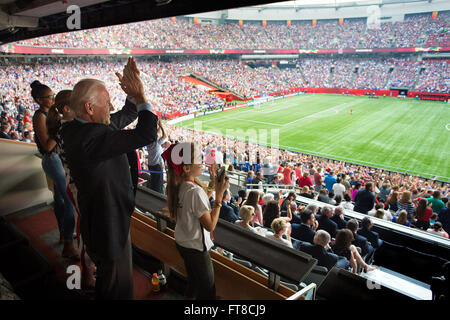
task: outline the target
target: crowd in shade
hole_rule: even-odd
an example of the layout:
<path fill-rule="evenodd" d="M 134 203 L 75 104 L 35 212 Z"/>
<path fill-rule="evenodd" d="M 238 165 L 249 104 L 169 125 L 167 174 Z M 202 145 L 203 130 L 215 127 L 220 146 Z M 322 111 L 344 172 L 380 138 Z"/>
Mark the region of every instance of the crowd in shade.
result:
<path fill-rule="evenodd" d="M 365 18 L 344 19 L 341 25 L 337 19 L 323 20 L 318 20 L 313 27 L 312 20 L 294 21 L 288 26 L 286 21 L 267 21 L 266 26 L 262 25 L 261 21 L 244 21 L 241 27 L 236 21 L 219 25 L 211 23 L 201 23 L 195 24 L 187 18 L 177 18 L 175 22 L 170 19 L 155 20 L 52 35 L 29 40 L 25 40 L 15 43 L 23 45 L 70 48 L 74 47 L 103 48 L 142 48 L 165 49 L 319 49 L 362 48 L 387 48 L 420 47 L 427 45 L 438 46 L 447 43 L 446 32 L 450 25 L 450 11 L 441 11 L 433 21 L 431 13 L 426 13 L 406 15 L 403 21 L 392 21 L 375 24 Z M 128 36 L 133 33 L 133 37 Z"/>

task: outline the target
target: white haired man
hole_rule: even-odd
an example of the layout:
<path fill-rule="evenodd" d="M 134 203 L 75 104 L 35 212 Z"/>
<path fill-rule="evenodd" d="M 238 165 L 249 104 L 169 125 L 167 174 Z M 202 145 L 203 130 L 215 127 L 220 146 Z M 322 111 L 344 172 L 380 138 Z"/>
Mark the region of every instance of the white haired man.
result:
<path fill-rule="evenodd" d="M 97 267 L 96 295 L 97 299 L 133 299 L 133 273 L 131 256 L 130 227 L 130 219 L 135 203 L 129 163 L 126 154 L 140 147 L 148 145 L 157 139 L 157 125 L 158 117 L 152 113 L 152 109 L 145 99 L 144 91 L 135 60 L 130 58 L 123 72 L 123 76 L 117 73 L 122 88 L 128 96 L 126 105 L 120 112 L 110 115 L 113 109 L 108 92 L 103 82 L 93 79 L 84 79 L 76 84 L 71 95 L 70 106 L 76 116 L 74 120 L 64 124 L 61 131 L 69 168 L 78 191 L 78 202 L 81 218 L 80 229 L 87 252 Z M 121 130 L 133 121 L 138 117 L 137 127 L 132 130 Z M 134 105 L 128 102 L 134 98 Z"/>
<path fill-rule="evenodd" d="M 327 231 L 323 230 L 318 230 L 315 235 L 313 241 L 314 245 L 305 242 L 300 245 L 299 250 L 309 254 L 314 258 L 318 260 L 318 265 L 326 267 L 329 271 L 334 266 L 341 268 L 347 269 L 350 265 L 348 260 L 344 257 L 339 256 L 333 253 L 330 248 L 329 244 L 331 239 L 330 235 Z"/>

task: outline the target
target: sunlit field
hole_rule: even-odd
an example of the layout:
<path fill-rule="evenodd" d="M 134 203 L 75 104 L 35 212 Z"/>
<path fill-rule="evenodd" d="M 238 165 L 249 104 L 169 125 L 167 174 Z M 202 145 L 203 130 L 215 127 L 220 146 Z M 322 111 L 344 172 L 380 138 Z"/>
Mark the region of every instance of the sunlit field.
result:
<path fill-rule="evenodd" d="M 271 137 L 278 137 L 280 148 L 396 171 L 421 175 L 425 177 L 436 177 L 441 180 L 450 181 L 450 105 L 441 102 L 421 101 L 387 97 L 374 98 L 323 94 L 307 94 L 273 101 L 258 105 L 212 114 L 181 122 L 177 124 L 189 128 L 209 132 L 240 139 L 246 139 L 241 133 L 256 133 L 256 137 L 264 137 L 260 132 L 267 131 L 267 142 L 261 139 L 260 144 L 271 144 Z"/>

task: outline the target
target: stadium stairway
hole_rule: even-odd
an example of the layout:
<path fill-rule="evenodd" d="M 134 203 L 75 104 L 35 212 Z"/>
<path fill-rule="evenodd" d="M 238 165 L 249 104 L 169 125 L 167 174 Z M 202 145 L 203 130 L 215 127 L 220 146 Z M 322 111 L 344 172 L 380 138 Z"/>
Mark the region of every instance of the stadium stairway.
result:
<path fill-rule="evenodd" d="M 194 73 L 190 73 L 179 77 L 184 80 L 192 83 L 198 85 L 202 85 L 212 90 L 209 92 L 218 96 L 223 99 L 225 97 L 231 95 L 233 100 L 238 100 L 240 101 L 245 100 L 245 97 L 231 90 L 223 88 L 223 87 L 216 83 L 198 74 Z"/>

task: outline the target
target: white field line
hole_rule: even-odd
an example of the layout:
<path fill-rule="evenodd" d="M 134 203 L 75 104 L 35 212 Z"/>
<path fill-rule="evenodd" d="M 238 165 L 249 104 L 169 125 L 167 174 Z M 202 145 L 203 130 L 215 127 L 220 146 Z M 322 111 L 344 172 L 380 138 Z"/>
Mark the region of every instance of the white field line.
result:
<path fill-rule="evenodd" d="M 336 111 L 336 113 L 338 113 L 337 110 L 342 107 L 344 106 L 347 107 L 352 106 L 358 103 L 360 101 L 353 101 L 355 102 L 351 102 L 343 103 L 338 105 L 312 114 L 295 120 L 287 123 L 283 126 L 288 126 L 304 119 L 313 118 L 320 114 L 330 111 Z"/>

